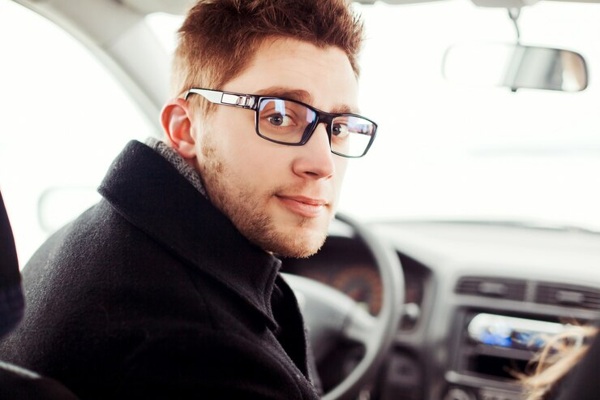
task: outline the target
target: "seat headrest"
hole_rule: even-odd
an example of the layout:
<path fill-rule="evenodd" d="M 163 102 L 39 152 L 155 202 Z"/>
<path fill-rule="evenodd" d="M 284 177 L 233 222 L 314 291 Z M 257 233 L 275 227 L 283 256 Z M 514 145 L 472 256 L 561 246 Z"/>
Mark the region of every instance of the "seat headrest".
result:
<path fill-rule="evenodd" d="M 0 337 L 11 331 L 20 321 L 23 315 L 24 309 L 24 300 L 21 283 L 21 278 L 14 239 L 6 208 L 0 191 Z"/>

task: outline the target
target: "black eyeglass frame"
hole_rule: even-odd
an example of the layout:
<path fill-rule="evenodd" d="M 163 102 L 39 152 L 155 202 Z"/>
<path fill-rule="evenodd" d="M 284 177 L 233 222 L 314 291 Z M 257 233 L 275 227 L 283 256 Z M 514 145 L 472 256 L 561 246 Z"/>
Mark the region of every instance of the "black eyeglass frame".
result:
<path fill-rule="evenodd" d="M 377 124 L 373 121 L 361 115 L 350 113 L 330 113 L 322 111 L 302 102 L 295 100 L 282 97 L 266 96 L 229 92 L 200 88 L 191 88 L 183 94 L 186 101 L 191 94 L 196 94 L 201 96 L 210 102 L 216 104 L 249 109 L 255 111 L 255 131 L 259 137 L 274 143 L 291 146 L 301 146 L 306 144 L 310 139 L 315 131 L 318 124 L 325 123 L 329 141 L 331 153 L 347 158 L 359 158 L 364 156 L 370 148 L 375 138 L 377 130 Z M 308 125 L 299 143 L 282 142 L 265 136 L 260 133 L 259 124 L 258 106 L 262 100 L 283 100 L 292 102 L 302 105 L 315 113 L 315 121 Z M 355 117 L 367 121 L 373 125 L 373 130 L 368 143 L 361 155 L 348 155 L 334 151 L 331 144 L 333 120 L 339 117 Z"/>

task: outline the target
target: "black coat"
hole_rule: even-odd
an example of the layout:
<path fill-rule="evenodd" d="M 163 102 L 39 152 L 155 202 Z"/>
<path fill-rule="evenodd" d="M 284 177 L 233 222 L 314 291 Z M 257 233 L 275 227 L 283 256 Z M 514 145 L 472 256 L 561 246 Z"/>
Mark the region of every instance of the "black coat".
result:
<path fill-rule="evenodd" d="M 75 221 L 52 236 L 35 254 L 22 272 L 26 291 L 26 313 L 21 327 L 0 345 L 0 357 L 61 381 L 83 399 L 157 398 L 164 399 L 211 398 L 310 399 L 319 397 L 308 378 L 306 341 L 301 315 L 292 292 L 279 273 L 280 261 L 251 243 L 163 157 L 147 146 L 132 141 L 114 162 L 99 189 L 104 198 Z"/>

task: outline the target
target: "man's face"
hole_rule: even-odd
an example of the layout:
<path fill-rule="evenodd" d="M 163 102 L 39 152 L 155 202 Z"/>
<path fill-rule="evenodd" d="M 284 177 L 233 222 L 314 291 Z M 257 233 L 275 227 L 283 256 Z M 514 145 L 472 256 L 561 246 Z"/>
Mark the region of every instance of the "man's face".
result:
<path fill-rule="evenodd" d="M 258 136 L 255 131 L 255 111 L 225 106 L 217 106 L 208 120 L 192 122 L 192 134 L 195 140 L 196 166 L 202 175 L 207 192 L 212 202 L 228 216 L 241 233 L 264 250 L 288 257 L 306 257 L 315 253 L 322 245 L 326 237 L 329 223 L 333 217 L 346 167 L 347 160 L 331 153 L 325 125 L 320 123 L 309 142 L 303 146 L 287 146 L 270 142 Z M 357 81 L 347 57 L 340 49 L 332 47 L 319 48 L 305 42 L 291 39 L 273 39 L 265 41 L 246 70 L 222 87 L 213 89 L 242 93 L 287 97 L 302 101 L 326 112 L 357 112 Z"/>

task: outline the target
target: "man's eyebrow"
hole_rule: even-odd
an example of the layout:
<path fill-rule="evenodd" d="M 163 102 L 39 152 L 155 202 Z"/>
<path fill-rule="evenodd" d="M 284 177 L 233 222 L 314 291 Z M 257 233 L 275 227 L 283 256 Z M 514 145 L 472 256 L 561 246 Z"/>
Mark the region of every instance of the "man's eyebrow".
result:
<path fill-rule="evenodd" d="M 304 90 L 287 88 L 285 87 L 269 87 L 256 92 L 257 95 L 264 96 L 281 97 L 299 101 L 310 104 L 312 100 L 310 93 Z"/>
<path fill-rule="evenodd" d="M 260 90 L 254 94 L 264 96 L 281 97 L 302 102 L 307 104 L 312 105 L 313 101 L 313 98 L 310 93 L 304 90 L 296 89 L 292 89 L 284 87 L 271 87 Z M 357 111 L 348 105 L 344 104 L 343 105 L 339 105 L 330 110 L 322 110 L 327 112 L 336 113 L 357 113 Z"/>

